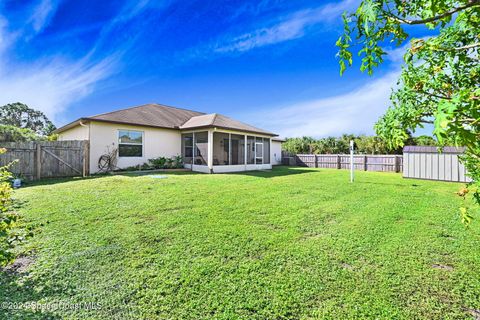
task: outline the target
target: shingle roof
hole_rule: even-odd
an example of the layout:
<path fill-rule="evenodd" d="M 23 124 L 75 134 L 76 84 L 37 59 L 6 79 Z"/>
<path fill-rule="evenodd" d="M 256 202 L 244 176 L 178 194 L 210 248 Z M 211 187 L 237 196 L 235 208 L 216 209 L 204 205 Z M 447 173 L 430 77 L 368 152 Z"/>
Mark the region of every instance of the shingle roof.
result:
<path fill-rule="evenodd" d="M 85 118 L 91 120 L 115 122 L 166 128 L 178 128 L 192 117 L 204 114 L 204 113 L 157 104 L 147 104 L 141 106 L 114 111 Z"/>
<path fill-rule="evenodd" d="M 189 129 L 205 127 L 214 127 L 258 133 L 274 136 L 277 136 L 272 133 L 252 126 L 219 114 L 207 114 L 200 112 L 157 104 L 147 104 L 139 106 L 124 109 L 87 117 L 81 118 L 62 127 L 55 130 L 55 134 L 69 129 L 77 125 L 81 122 L 94 121 L 117 123 L 153 127 L 177 129 Z"/>
<path fill-rule="evenodd" d="M 267 135 L 276 136 L 276 134 L 264 130 L 241 122 L 220 114 L 212 113 L 214 114 L 206 114 L 193 117 L 180 127 L 181 130 L 190 129 L 200 128 L 207 127 L 215 127 L 227 129 L 243 131 L 263 134 Z"/>

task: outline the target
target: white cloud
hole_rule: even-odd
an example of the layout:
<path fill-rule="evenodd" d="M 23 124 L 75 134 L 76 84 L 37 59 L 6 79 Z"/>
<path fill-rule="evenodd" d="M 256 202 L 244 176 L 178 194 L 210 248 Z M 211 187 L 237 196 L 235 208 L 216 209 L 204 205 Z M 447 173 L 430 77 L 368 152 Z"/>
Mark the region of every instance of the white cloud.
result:
<path fill-rule="evenodd" d="M 61 0 L 39 0 L 27 20 L 28 24 L 17 30 L 9 30 L 7 20 L 0 16 L 0 105 L 15 102 L 25 103 L 31 107 L 42 111 L 54 121 L 73 103 L 78 101 L 92 93 L 97 87 L 101 81 L 106 79 L 118 71 L 120 59 L 123 53 L 133 44 L 133 40 L 128 43 L 122 43 L 113 51 L 97 50 L 105 39 L 109 38 L 113 30 L 120 25 L 128 22 L 140 14 L 151 5 L 151 0 L 127 1 L 114 18 L 103 26 L 100 36 L 92 46 L 89 52 L 73 61 L 58 54 L 50 55 L 29 63 L 21 63 L 16 60 L 13 51 L 18 41 L 36 36 L 49 24 Z"/>
<path fill-rule="evenodd" d="M 15 102 L 25 103 L 31 107 L 45 112 L 54 122 L 59 114 L 66 110 L 72 103 L 83 98 L 93 91 L 98 83 L 115 73 L 121 53 L 115 53 L 94 59 L 90 53 L 73 61 L 56 54 L 40 58 L 32 62 L 21 62 L 17 61 L 14 49 L 18 42 L 30 36 L 34 36 L 42 30 L 48 23 L 49 18 L 55 9 L 56 4 L 49 0 L 43 0 L 34 10 L 27 21 L 31 23 L 31 29 L 25 25 L 23 29 L 9 30 L 8 21 L 0 15 L 0 105 Z"/>
<path fill-rule="evenodd" d="M 303 37 L 307 29 L 312 26 L 322 23 L 327 23 L 337 19 L 347 9 L 352 7 L 359 1 L 353 0 L 344 0 L 340 2 L 328 4 L 318 8 L 299 11 L 294 13 L 271 26 L 260 28 L 236 37 L 231 40 L 218 44 L 214 51 L 219 53 L 236 52 L 244 52 L 255 48 L 295 39 Z"/>
<path fill-rule="evenodd" d="M 63 61 L 57 59 L 44 64 L 28 65 L 17 65 L 13 69 L 6 72 L 0 72 L 0 105 L 19 101 L 44 112 L 52 119 L 55 120 L 56 116 L 65 110 L 72 102 L 77 101 L 91 93 L 97 83 L 109 76 L 113 73 L 117 57 L 112 56 L 93 64 L 86 62 L 77 62 Z"/>
<path fill-rule="evenodd" d="M 41 0 L 38 5 L 34 10 L 34 12 L 31 17 L 31 21 L 34 31 L 38 33 L 44 29 L 47 26 L 56 10 L 58 6 L 58 3 L 52 0 Z"/>
<path fill-rule="evenodd" d="M 369 82 L 363 84 L 353 91 L 335 96 L 300 102 L 290 105 L 271 108 L 263 114 L 247 115 L 244 119 L 257 119 L 255 124 L 260 127 L 268 129 L 285 137 L 312 136 L 316 137 L 337 136 L 344 133 L 361 134 L 374 134 L 374 125 L 390 104 L 390 96 L 393 88 L 395 88 L 401 71 L 400 66 L 403 62 L 403 56 L 411 44 L 407 43 L 400 47 L 388 49 L 386 58 L 391 64 L 390 71 L 379 78 L 370 78 Z"/>
<path fill-rule="evenodd" d="M 13 43 L 16 37 L 16 35 L 8 32 L 7 29 L 7 25 L 8 25 L 7 21 L 4 17 L 0 15 L 0 61 L 3 60 L 2 54 L 6 51 L 9 46 Z"/>
<path fill-rule="evenodd" d="M 283 137 L 314 136 L 314 137 L 337 136 L 343 133 L 364 134 L 372 134 L 374 124 L 385 111 L 389 103 L 391 88 L 395 86 L 400 71 L 392 71 L 379 78 L 371 81 L 361 86 L 354 91 L 332 97 L 302 102 L 283 107 L 273 108 L 262 114 L 258 114 L 250 119 L 257 119 L 256 125 L 263 128 L 267 128 Z"/>

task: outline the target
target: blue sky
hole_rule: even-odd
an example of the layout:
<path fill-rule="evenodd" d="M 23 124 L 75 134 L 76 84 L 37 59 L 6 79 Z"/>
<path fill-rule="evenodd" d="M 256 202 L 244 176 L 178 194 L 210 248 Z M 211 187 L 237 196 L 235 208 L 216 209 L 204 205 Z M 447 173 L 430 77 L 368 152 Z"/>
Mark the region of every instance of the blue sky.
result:
<path fill-rule="evenodd" d="M 340 78 L 334 43 L 342 31 L 341 13 L 356 8 L 357 0 L 330 1 L 292 0 L 225 1 L 217 0 L 178 0 L 150 1 L 146 0 L 86 1 L 52 0 L 13 1 L 0 0 L 0 104 L 20 101 L 43 111 L 59 126 L 80 117 L 152 102 L 170 105 L 211 113 L 221 113 L 287 136 L 311 135 L 316 137 L 346 133 L 371 134 L 373 125 L 388 106 L 388 97 L 398 75 L 403 49 L 392 49 L 390 57 L 372 78 L 353 68 Z"/>

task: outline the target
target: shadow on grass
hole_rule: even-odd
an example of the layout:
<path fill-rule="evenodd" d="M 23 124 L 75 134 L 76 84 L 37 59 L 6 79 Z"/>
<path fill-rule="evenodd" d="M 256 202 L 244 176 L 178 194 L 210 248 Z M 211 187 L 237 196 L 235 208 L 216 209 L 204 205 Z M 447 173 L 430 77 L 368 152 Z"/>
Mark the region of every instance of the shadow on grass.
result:
<path fill-rule="evenodd" d="M 303 174 L 313 173 L 318 172 L 318 170 L 299 167 L 278 166 L 273 168 L 272 170 L 263 170 L 249 171 L 241 172 L 225 173 L 228 175 L 240 175 L 256 177 L 261 178 L 271 178 L 285 176 Z"/>
<path fill-rule="evenodd" d="M 201 175 L 205 173 L 190 171 L 191 170 L 181 171 L 172 171 L 156 170 L 152 170 L 150 171 L 141 171 L 135 172 L 137 171 L 121 172 L 116 173 L 114 174 L 118 176 L 137 177 L 141 176 L 158 175 L 171 175 L 180 176 L 197 175 Z"/>
<path fill-rule="evenodd" d="M 152 175 L 156 174 L 163 175 L 196 175 L 201 173 L 189 171 L 170 171 L 154 170 L 149 171 L 134 171 L 116 172 L 112 174 L 94 174 L 90 176 L 86 177 L 76 177 L 54 178 L 47 178 L 35 181 L 29 181 L 24 183 L 21 188 L 25 188 L 37 186 L 42 186 L 58 184 L 70 182 L 92 180 L 115 176 L 131 177 L 135 177 Z"/>
<path fill-rule="evenodd" d="M 460 182 L 442 181 L 428 180 L 414 179 L 410 179 L 404 178 L 399 175 L 400 181 L 403 183 L 395 182 L 382 181 L 380 177 L 377 181 L 362 181 L 358 179 L 354 182 L 357 184 L 375 185 L 396 186 L 394 187 L 414 188 L 420 188 L 427 187 L 430 185 L 434 185 L 439 182 L 441 182 L 455 186 L 456 183 L 461 185 L 465 183 Z"/>
<path fill-rule="evenodd" d="M 9 271 L 0 269 L 0 296 L 2 297 L 0 303 L 0 319 L 61 319 L 60 317 L 55 315 L 47 310 L 40 311 L 40 305 L 35 305 L 34 303 L 42 298 L 41 294 L 35 291 L 35 283 L 31 278 L 13 271 Z"/>
<path fill-rule="evenodd" d="M 131 177 L 136 177 L 154 175 L 173 175 L 177 176 L 200 175 L 206 174 L 205 173 L 190 171 L 175 171 L 153 170 L 148 171 L 134 171 L 116 172 L 112 174 L 95 174 L 84 178 L 82 177 L 49 178 L 36 181 L 30 181 L 23 184 L 22 188 L 51 185 L 70 182 L 91 180 L 114 176 Z M 277 166 L 270 170 L 261 170 L 240 172 L 224 173 L 230 175 L 243 175 L 255 177 L 268 178 L 317 172 L 315 169 L 309 169 L 302 167 Z"/>

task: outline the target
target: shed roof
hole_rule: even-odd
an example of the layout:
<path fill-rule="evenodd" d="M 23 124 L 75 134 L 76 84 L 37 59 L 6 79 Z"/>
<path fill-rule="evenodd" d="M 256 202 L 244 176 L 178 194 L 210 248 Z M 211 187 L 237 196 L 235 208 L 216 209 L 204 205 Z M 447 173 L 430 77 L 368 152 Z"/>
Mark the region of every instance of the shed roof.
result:
<path fill-rule="evenodd" d="M 403 149 L 403 153 L 435 153 L 456 154 L 460 154 L 465 152 L 465 147 L 461 147 L 447 146 L 442 148 L 434 146 L 405 146 Z"/>

